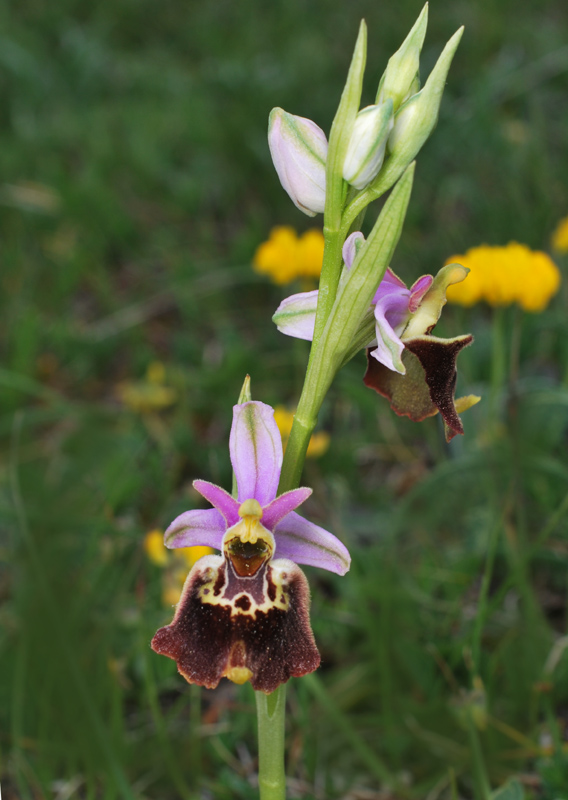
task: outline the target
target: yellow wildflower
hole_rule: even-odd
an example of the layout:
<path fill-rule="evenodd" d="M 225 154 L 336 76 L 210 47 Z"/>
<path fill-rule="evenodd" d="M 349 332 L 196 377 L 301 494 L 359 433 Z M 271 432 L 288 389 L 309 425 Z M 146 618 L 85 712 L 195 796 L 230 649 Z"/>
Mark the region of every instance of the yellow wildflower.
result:
<path fill-rule="evenodd" d="M 320 431 L 313 434 L 310 439 L 306 454 L 306 458 L 318 458 L 328 451 L 330 440 L 330 435 L 325 431 Z"/>
<path fill-rule="evenodd" d="M 215 552 L 212 548 L 205 546 L 193 546 L 191 547 L 179 548 L 172 551 L 175 557 L 179 558 L 184 560 L 190 569 L 202 556 L 213 554 Z"/>
<path fill-rule="evenodd" d="M 175 389 L 164 385 L 165 381 L 165 366 L 160 362 L 151 362 L 147 369 L 145 379 L 141 381 L 126 381 L 117 385 L 117 393 L 121 402 L 132 411 L 139 413 L 146 413 L 159 411 L 170 406 L 177 401 L 177 393 Z"/>
<path fill-rule="evenodd" d="M 3 184 L 0 188 L 0 203 L 9 205 L 26 210 L 50 214 L 54 214 L 59 210 L 61 203 L 61 198 L 55 189 L 44 184 L 30 181 L 24 181 L 14 184 Z"/>
<path fill-rule="evenodd" d="M 166 548 L 163 541 L 163 531 L 155 529 L 146 534 L 144 541 L 144 549 L 149 559 L 158 566 L 164 568 L 162 599 L 164 605 L 169 606 L 177 604 L 189 569 L 203 556 L 215 553 L 212 548 L 204 546 L 196 546 L 176 549 L 171 551 Z"/>
<path fill-rule="evenodd" d="M 155 529 L 146 534 L 144 541 L 144 549 L 149 559 L 155 564 L 159 566 L 165 566 L 168 562 L 168 551 L 165 546 L 163 540 L 163 531 Z"/>
<path fill-rule="evenodd" d="M 294 417 L 294 413 L 290 411 L 283 406 L 276 406 L 274 414 L 274 418 L 281 434 L 284 448 L 285 449 L 292 427 Z M 324 454 L 328 449 L 330 441 L 330 437 L 328 433 L 323 430 L 312 435 L 307 450 L 306 457 L 311 458 L 318 458 Z"/>
<path fill-rule="evenodd" d="M 525 245 L 513 242 L 503 247 L 484 245 L 470 249 L 464 254 L 451 256 L 446 263 L 458 262 L 470 270 L 469 274 L 464 282 L 448 287 L 447 300 L 467 307 L 483 300 L 494 306 L 504 306 L 517 302 L 525 311 L 536 312 L 544 310 L 552 297 L 559 289 L 561 278 L 560 271 L 547 254 L 540 251 L 533 251 Z"/>
<path fill-rule="evenodd" d="M 269 239 L 258 246 L 253 259 L 253 268 L 259 273 L 268 275 L 274 283 L 281 285 L 287 284 L 298 278 L 319 278 L 323 261 L 324 237 L 319 229 L 310 229 L 299 237 L 293 227 L 281 226 L 272 229 Z"/>
<path fill-rule="evenodd" d="M 554 250 L 560 253 L 564 253 L 568 252 L 568 216 L 560 220 L 552 236 L 552 246 Z"/>
<path fill-rule="evenodd" d="M 164 606 L 175 606 L 179 601 L 184 581 L 174 584 L 169 582 L 164 587 L 162 593 L 162 602 Z"/>

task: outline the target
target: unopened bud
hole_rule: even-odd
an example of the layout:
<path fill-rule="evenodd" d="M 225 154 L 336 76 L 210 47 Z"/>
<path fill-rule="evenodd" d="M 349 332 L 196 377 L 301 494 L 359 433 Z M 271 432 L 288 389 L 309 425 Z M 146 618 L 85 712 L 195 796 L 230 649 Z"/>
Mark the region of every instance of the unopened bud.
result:
<path fill-rule="evenodd" d="M 393 126 L 393 103 L 390 99 L 383 103 L 367 107 L 361 110 L 356 117 L 343 168 L 343 176 L 345 180 L 359 190 L 363 189 L 378 173 L 383 163 L 387 140 Z"/>
<path fill-rule="evenodd" d="M 439 109 L 448 72 L 452 60 L 463 33 L 462 26 L 447 43 L 428 79 L 422 90 L 411 97 L 399 110 L 395 117 L 394 126 L 388 141 L 388 148 L 393 158 L 405 164 L 413 160 L 437 123 Z"/>
<path fill-rule="evenodd" d="M 426 32 L 428 17 L 428 5 L 427 2 L 416 22 L 398 51 L 390 58 L 385 72 L 380 83 L 376 103 L 383 102 L 388 99 L 392 99 L 395 113 L 408 97 L 417 90 L 416 83 L 419 67 L 419 59 Z"/>
<path fill-rule="evenodd" d="M 268 141 L 273 162 L 281 183 L 283 187 L 297 207 L 309 216 L 313 216 L 324 211 L 326 186 L 325 167 L 328 145 L 324 132 L 311 120 L 290 114 L 279 108 L 274 108 L 269 117 Z"/>

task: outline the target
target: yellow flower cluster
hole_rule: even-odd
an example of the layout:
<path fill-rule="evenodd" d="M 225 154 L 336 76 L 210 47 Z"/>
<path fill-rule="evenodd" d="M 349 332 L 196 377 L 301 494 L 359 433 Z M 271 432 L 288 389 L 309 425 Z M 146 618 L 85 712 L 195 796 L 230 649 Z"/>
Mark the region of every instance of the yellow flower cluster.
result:
<path fill-rule="evenodd" d="M 160 411 L 173 405 L 177 400 L 177 394 L 176 390 L 165 385 L 166 374 L 164 365 L 160 362 L 152 362 L 147 369 L 145 379 L 140 381 L 126 381 L 117 385 L 116 392 L 121 403 L 135 413 L 146 414 Z"/>
<path fill-rule="evenodd" d="M 198 546 L 168 550 L 165 546 L 163 540 L 163 531 L 155 529 L 147 533 L 144 539 L 144 549 L 149 560 L 156 565 L 165 569 L 162 594 L 162 601 L 165 606 L 177 605 L 189 569 L 203 556 L 208 555 L 214 552 L 210 547 Z"/>
<path fill-rule="evenodd" d="M 552 246 L 554 250 L 560 253 L 564 253 L 568 252 L 568 217 L 564 217 L 558 224 L 552 236 Z"/>
<path fill-rule="evenodd" d="M 294 417 L 294 413 L 282 406 L 276 406 L 274 414 L 274 418 L 281 434 L 284 448 L 285 448 L 292 428 Z M 326 452 L 329 446 L 330 438 L 329 434 L 323 430 L 312 435 L 307 450 L 306 457 L 311 458 L 318 458 Z"/>
<path fill-rule="evenodd" d="M 539 251 L 533 251 L 525 245 L 513 242 L 503 247 L 484 245 L 470 249 L 465 254 L 455 255 L 447 260 L 447 264 L 457 262 L 471 270 L 463 282 L 450 286 L 447 291 L 447 300 L 467 307 L 484 300 L 493 306 L 505 306 L 517 302 L 525 311 L 538 312 L 543 311 L 560 286 L 561 276 L 558 268 L 546 253 Z"/>
<path fill-rule="evenodd" d="M 287 284 L 298 278 L 310 279 L 319 278 L 323 262 L 324 238 L 320 230 L 311 228 L 299 237 L 293 227 L 281 226 L 272 229 L 269 239 L 261 244 L 256 250 L 253 260 L 253 266 L 255 271 L 269 276 L 274 283 L 281 285 Z"/>

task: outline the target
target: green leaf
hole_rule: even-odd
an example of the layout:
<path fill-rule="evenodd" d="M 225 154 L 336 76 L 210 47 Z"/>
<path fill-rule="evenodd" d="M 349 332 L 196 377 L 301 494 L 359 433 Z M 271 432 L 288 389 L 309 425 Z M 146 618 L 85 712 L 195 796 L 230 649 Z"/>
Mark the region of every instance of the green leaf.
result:
<path fill-rule="evenodd" d="M 510 780 L 490 795 L 490 800 L 524 800 L 525 796 L 524 789 L 521 783 L 516 779 L 510 779 Z"/>

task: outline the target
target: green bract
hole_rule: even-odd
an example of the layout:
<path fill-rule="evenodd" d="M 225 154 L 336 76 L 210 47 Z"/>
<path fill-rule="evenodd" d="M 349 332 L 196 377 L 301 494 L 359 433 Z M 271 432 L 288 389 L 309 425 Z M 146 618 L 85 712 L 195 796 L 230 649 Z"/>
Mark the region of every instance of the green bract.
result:
<path fill-rule="evenodd" d="M 406 99 L 417 90 L 416 83 L 419 70 L 419 59 L 425 36 L 428 19 L 428 4 L 426 3 L 415 24 L 399 49 L 389 60 L 387 67 L 379 85 L 376 103 L 382 102 L 388 99 L 392 99 L 395 113 Z"/>

